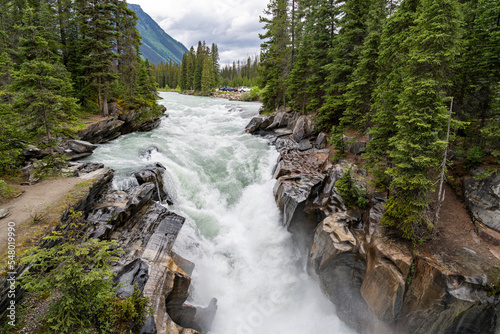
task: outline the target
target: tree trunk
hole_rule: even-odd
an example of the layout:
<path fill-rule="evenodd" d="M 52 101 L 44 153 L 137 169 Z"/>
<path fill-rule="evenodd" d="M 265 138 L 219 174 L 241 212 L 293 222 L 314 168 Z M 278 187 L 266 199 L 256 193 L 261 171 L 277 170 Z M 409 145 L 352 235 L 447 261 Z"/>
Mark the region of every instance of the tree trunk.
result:
<path fill-rule="evenodd" d="M 108 108 L 107 97 L 105 94 L 103 97 L 103 110 L 102 108 L 104 116 L 107 117 L 109 116 L 109 112 Z"/>
<path fill-rule="evenodd" d="M 447 154 L 448 150 L 449 138 L 450 134 L 451 120 L 453 105 L 453 98 L 452 96 L 449 115 L 446 140 L 446 144 L 445 148 L 440 177 L 439 192 L 438 191 L 437 206 L 433 224 L 436 230 L 438 226 L 439 212 L 441 207 L 442 202 L 444 201 L 443 186 L 446 169 Z"/>

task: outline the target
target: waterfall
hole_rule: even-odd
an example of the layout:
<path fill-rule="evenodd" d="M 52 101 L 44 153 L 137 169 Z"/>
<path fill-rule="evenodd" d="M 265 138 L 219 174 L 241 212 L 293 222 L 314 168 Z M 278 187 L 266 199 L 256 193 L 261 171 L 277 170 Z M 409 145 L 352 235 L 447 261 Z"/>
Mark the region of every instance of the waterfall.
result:
<path fill-rule="evenodd" d="M 175 204 L 168 208 L 185 217 L 186 222 L 174 246 L 174 252 L 195 263 L 189 303 L 205 306 L 213 296 L 218 299 L 218 310 L 211 332 L 215 334 L 263 334 L 354 333 L 338 319 L 333 306 L 321 292 L 317 282 L 305 273 L 306 255 L 301 253 L 289 233 L 280 224 L 280 213 L 275 203 L 272 191 L 275 181 L 271 176 L 278 154 L 266 140 L 244 133 L 244 127 L 257 112 L 261 104 L 232 101 L 213 98 L 188 96 L 172 93 L 160 93 L 169 115 L 158 128 L 151 132 L 129 134 L 109 143 L 101 145 L 88 160 L 98 161 L 115 170 L 117 180 L 127 180 L 132 173 L 152 162 L 159 162 L 167 168 L 169 179 L 166 191 L 175 193 Z M 153 145 L 158 148 L 147 158 L 141 158 L 141 152 Z"/>

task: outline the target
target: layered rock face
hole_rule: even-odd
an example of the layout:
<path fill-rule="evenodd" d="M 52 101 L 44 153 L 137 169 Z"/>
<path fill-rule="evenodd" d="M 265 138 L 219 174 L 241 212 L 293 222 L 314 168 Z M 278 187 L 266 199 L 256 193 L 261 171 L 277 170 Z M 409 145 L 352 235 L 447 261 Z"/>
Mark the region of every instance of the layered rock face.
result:
<path fill-rule="evenodd" d="M 114 172 L 98 164 L 81 164 L 75 168 L 75 173 L 79 173 L 81 178 L 94 181 L 88 192 L 87 196 L 72 206 L 72 210 L 81 212 L 86 223 L 85 230 L 86 236 L 109 240 L 116 240 L 124 252 L 114 269 L 118 273 L 114 280 L 119 286 L 118 295 L 124 299 L 134 293 L 134 285 L 142 292 L 143 296 L 149 297 L 155 314 L 145 321 L 140 334 L 195 334 L 209 331 L 217 308 L 217 302 L 215 298 L 205 309 L 184 304 L 189 295 L 190 277 L 194 265 L 173 252 L 172 248 L 185 219 L 169 210 L 154 200 L 160 198 L 169 198 L 167 189 L 158 180 L 162 178 L 165 167 L 157 163 L 135 173 L 139 185 L 122 191 L 110 188 Z M 68 210 L 61 218 L 61 226 L 69 226 L 70 215 Z M 4 282 L 0 282 L 1 289 L 0 304 L 7 298 Z M 49 243 L 42 247 L 51 247 Z"/>
<path fill-rule="evenodd" d="M 467 205 L 480 231 L 480 235 L 500 245 L 500 173 L 497 172 L 487 177 L 480 177 L 485 171 L 481 169 L 473 171 L 473 177 L 468 177 L 464 179 L 464 190 Z"/>
<path fill-rule="evenodd" d="M 161 164 L 157 163 L 135 173 L 139 186 L 122 191 L 110 189 L 103 194 L 87 215 L 89 225 L 88 234 L 93 237 L 116 240 L 124 252 L 116 268 L 118 274 L 114 279 L 122 285 L 119 292 L 124 298 L 132 294 L 134 284 L 141 290 L 144 296 L 149 297 L 154 311 L 153 317 L 146 322 L 140 333 L 153 333 L 165 334 L 170 333 L 200 333 L 209 330 L 217 308 L 216 299 L 206 308 L 197 308 L 184 304 L 189 294 L 190 279 L 189 274 L 193 268 L 193 264 L 172 252 L 172 247 L 185 219 L 170 211 L 152 199 L 169 198 L 167 189 L 154 178 L 161 179 L 165 169 Z"/>
<path fill-rule="evenodd" d="M 121 135 L 133 132 L 143 132 L 152 130 L 159 126 L 161 121 L 159 117 L 139 123 L 137 123 L 139 116 L 135 110 L 128 112 L 121 112 L 115 104 L 114 106 L 110 106 L 110 110 L 115 110 L 112 118 L 106 119 L 96 123 L 79 132 L 78 135 L 83 141 L 87 141 L 94 144 L 104 143 L 115 139 Z M 163 113 L 167 109 L 163 107 Z"/>
<path fill-rule="evenodd" d="M 413 252 L 411 245 L 386 237 L 380 223 L 386 198 L 384 194 L 373 194 L 369 210 L 352 210 L 346 208 L 334 185 L 345 169 L 347 163 L 333 164 L 329 161 L 328 150 L 322 150 L 326 144 L 325 133 L 311 138 L 311 122 L 304 116 L 282 110 L 273 115 L 254 118 L 247 128 L 247 132 L 271 137 L 281 155 L 274 174 L 277 180 L 274 191 L 276 200 L 283 213 L 283 225 L 305 243 L 309 251 L 308 272 L 318 277 L 322 290 L 335 305 L 338 316 L 349 325 L 360 333 L 493 333 L 500 333 L 500 299 L 495 290 L 499 279 L 475 265 L 478 258 L 465 254 L 458 258 L 461 263 L 451 263 L 441 256 L 425 252 Z M 465 181 L 472 208 L 476 208 L 476 218 L 486 225 L 495 227 L 497 217 L 499 181 L 495 181 L 498 176 L 492 175 L 491 180 L 475 181 Z M 346 138 L 347 148 L 355 155 L 363 151 L 365 143 Z"/>

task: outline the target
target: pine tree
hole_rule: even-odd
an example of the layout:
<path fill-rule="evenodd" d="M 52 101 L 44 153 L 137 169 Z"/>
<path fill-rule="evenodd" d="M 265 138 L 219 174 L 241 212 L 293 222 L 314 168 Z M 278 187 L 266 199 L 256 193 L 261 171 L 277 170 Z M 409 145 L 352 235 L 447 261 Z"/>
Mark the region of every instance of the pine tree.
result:
<path fill-rule="evenodd" d="M 402 81 L 403 89 L 398 99 L 395 121 L 396 134 L 390 140 L 389 156 L 393 166 L 387 172 L 391 179 L 390 187 L 391 191 L 382 220 L 384 224 L 397 227 L 405 237 L 414 240 L 423 239 L 432 228 L 426 216 L 429 209 L 429 192 L 433 191 L 436 176 L 444 146 L 443 140 L 448 116 L 446 92 L 451 84 L 450 79 L 450 68 L 459 50 L 460 28 L 460 14 L 458 0 L 422 0 L 417 8 L 417 17 L 408 37 L 404 40 L 403 45 L 408 51 L 408 56 L 402 71 L 403 77 Z"/>
<path fill-rule="evenodd" d="M 187 66 L 187 89 L 192 90 L 194 89 L 194 77 L 196 62 L 196 56 L 195 51 L 193 46 L 192 46 L 189 53 L 188 57 Z"/>
<path fill-rule="evenodd" d="M 16 93 L 14 108 L 24 115 L 25 126 L 33 136 L 44 135 L 49 143 L 54 130 L 58 129 L 61 121 L 69 119 L 72 111 L 77 110 L 76 100 L 71 97 L 72 88 L 69 74 L 52 48 L 52 43 L 46 42 L 49 37 L 47 24 L 51 24 L 49 18 L 52 17 L 51 9 L 45 2 L 40 2 L 39 10 L 35 12 L 31 7 L 26 7 L 22 30 L 24 34 L 22 48 L 26 59 L 21 65 L 18 70 L 13 73 L 12 88 Z"/>
<path fill-rule="evenodd" d="M 387 0 L 373 0 L 370 9 L 367 19 L 367 36 L 363 44 L 358 63 L 352 74 L 352 81 L 347 85 L 347 89 L 344 96 L 346 108 L 341 120 L 341 124 L 343 128 L 354 128 L 364 133 L 371 124 L 371 120 L 373 115 L 372 108 L 373 100 L 372 96 L 376 87 L 376 83 L 379 72 L 379 66 L 377 62 L 379 55 L 379 50 L 382 28 L 388 14 Z"/>
<path fill-rule="evenodd" d="M 211 52 L 212 62 L 213 82 L 212 87 L 217 87 L 219 86 L 220 78 L 220 58 L 217 44 L 213 43 L 212 43 L 212 48 Z"/>
<path fill-rule="evenodd" d="M 12 93 L 10 92 L 11 76 L 13 64 L 10 59 L 6 51 L 5 51 L 0 54 L 0 118 L 3 122 L 0 122 L 0 153 L 0 170 L 2 174 L 9 170 L 14 169 L 20 161 L 20 157 L 23 147 L 21 140 L 25 139 L 23 133 L 21 126 L 21 120 L 20 115 L 13 110 L 12 105 Z"/>
<path fill-rule="evenodd" d="M 261 86 L 266 88 L 262 93 L 263 104 L 266 109 L 271 110 L 281 106 L 286 106 L 286 87 L 285 83 L 288 76 L 290 57 L 290 37 L 288 29 L 288 9 L 286 0 L 271 0 L 267 8 L 264 13 L 271 18 L 264 17 L 260 17 L 260 22 L 264 23 L 265 34 L 259 34 L 260 39 L 264 41 L 261 45 L 261 66 L 263 73 Z"/>
<path fill-rule="evenodd" d="M 347 87 L 352 80 L 352 74 L 357 65 L 362 45 L 367 33 L 367 18 L 371 0 L 346 0 L 342 6 L 342 18 L 339 23 L 340 29 L 339 33 L 335 40 L 334 47 L 330 50 L 331 63 L 324 66 L 325 71 L 329 73 L 324 84 L 324 89 L 327 95 L 326 100 L 319 110 L 317 117 L 317 122 L 320 129 L 329 130 L 332 125 L 338 124 L 346 108 L 346 99 L 344 95 L 347 91 Z"/>
<path fill-rule="evenodd" d="M 371 139 L 367 145 L 367 156 L 372 173 L 375 177 L 375 184 L 382 189 L 387 188 L 390 182 L 385 170 L 392 166 L 387 152 L 390 148 L 389 139 L 396 134 L 395 121 L 399 95 L 402 90 L 402 69 L 407 60 L 408 54 L 408 45 L 404 44 L 404 40 L 411 37 L 411 28 L 414 24 L 417 7 L 419 0 L 406 0 L 397 8 L 395 12 L 385 23 L 382 33 L 377 64 L 379 73 L 373 97 L 373 125 L 370 130 Z"/>
<path fill-rule="evenodd" d="M 116 37 L 116 31 L 113 25 L 113 15 L 116 11 L 116 3 L 103 0 L 78 0 L 80 17 L 79 23 L 82 36 L 80 43 L 80 51 L 83 55 L 79 64 L 80 70 L 80 75 L 86 85 L 90 89 L 84 91 L 85 94 L 95 94 L 98 102 L 99 109 L 103 112 L 104 116 L 108 116 L 108 96 L 112 95 L 112 91 L 113 85 L 119 76 L 113 67 L 117 55 L 113 47 Z"/>
<path fill-rule="evenodd" d="M 199 41 L 196 53 L 196 61 L 194 71 L 194 77 L 193 86 L 194 90 L 200 91 L 202 87 L 201 88 L 202 83 L 202 79 L 203 65 L 205 56 L 205 52 L 204 43 L 203 45 L 201 41 Z"/>

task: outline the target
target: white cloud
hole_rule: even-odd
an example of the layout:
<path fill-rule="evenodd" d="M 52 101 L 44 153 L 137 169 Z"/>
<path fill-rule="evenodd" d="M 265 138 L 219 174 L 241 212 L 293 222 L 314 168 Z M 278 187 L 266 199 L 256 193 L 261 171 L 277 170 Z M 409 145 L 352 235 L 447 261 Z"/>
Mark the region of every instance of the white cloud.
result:
<path fill-rule="evenodd" d="M 206 41 L 206 44 L 217 43 L 222 64 L 229 63 L 259 54 L 260 50 L 260 41 L 258 35 L 261 31 L 262 26 L 259 22 L 259 17 L 267 6 L 268 0 L 245 0 L 241 1 L 221 0 L 208 1 L 204 0 L 175 0 L 160 1 L 156 0 L 130 0 L 129 3 L 139 4 L 145 12 L 149 14 L 168 34 L 185 45 L 188 49 L 192 46 L 196 47 L 199 41 Z"/>

